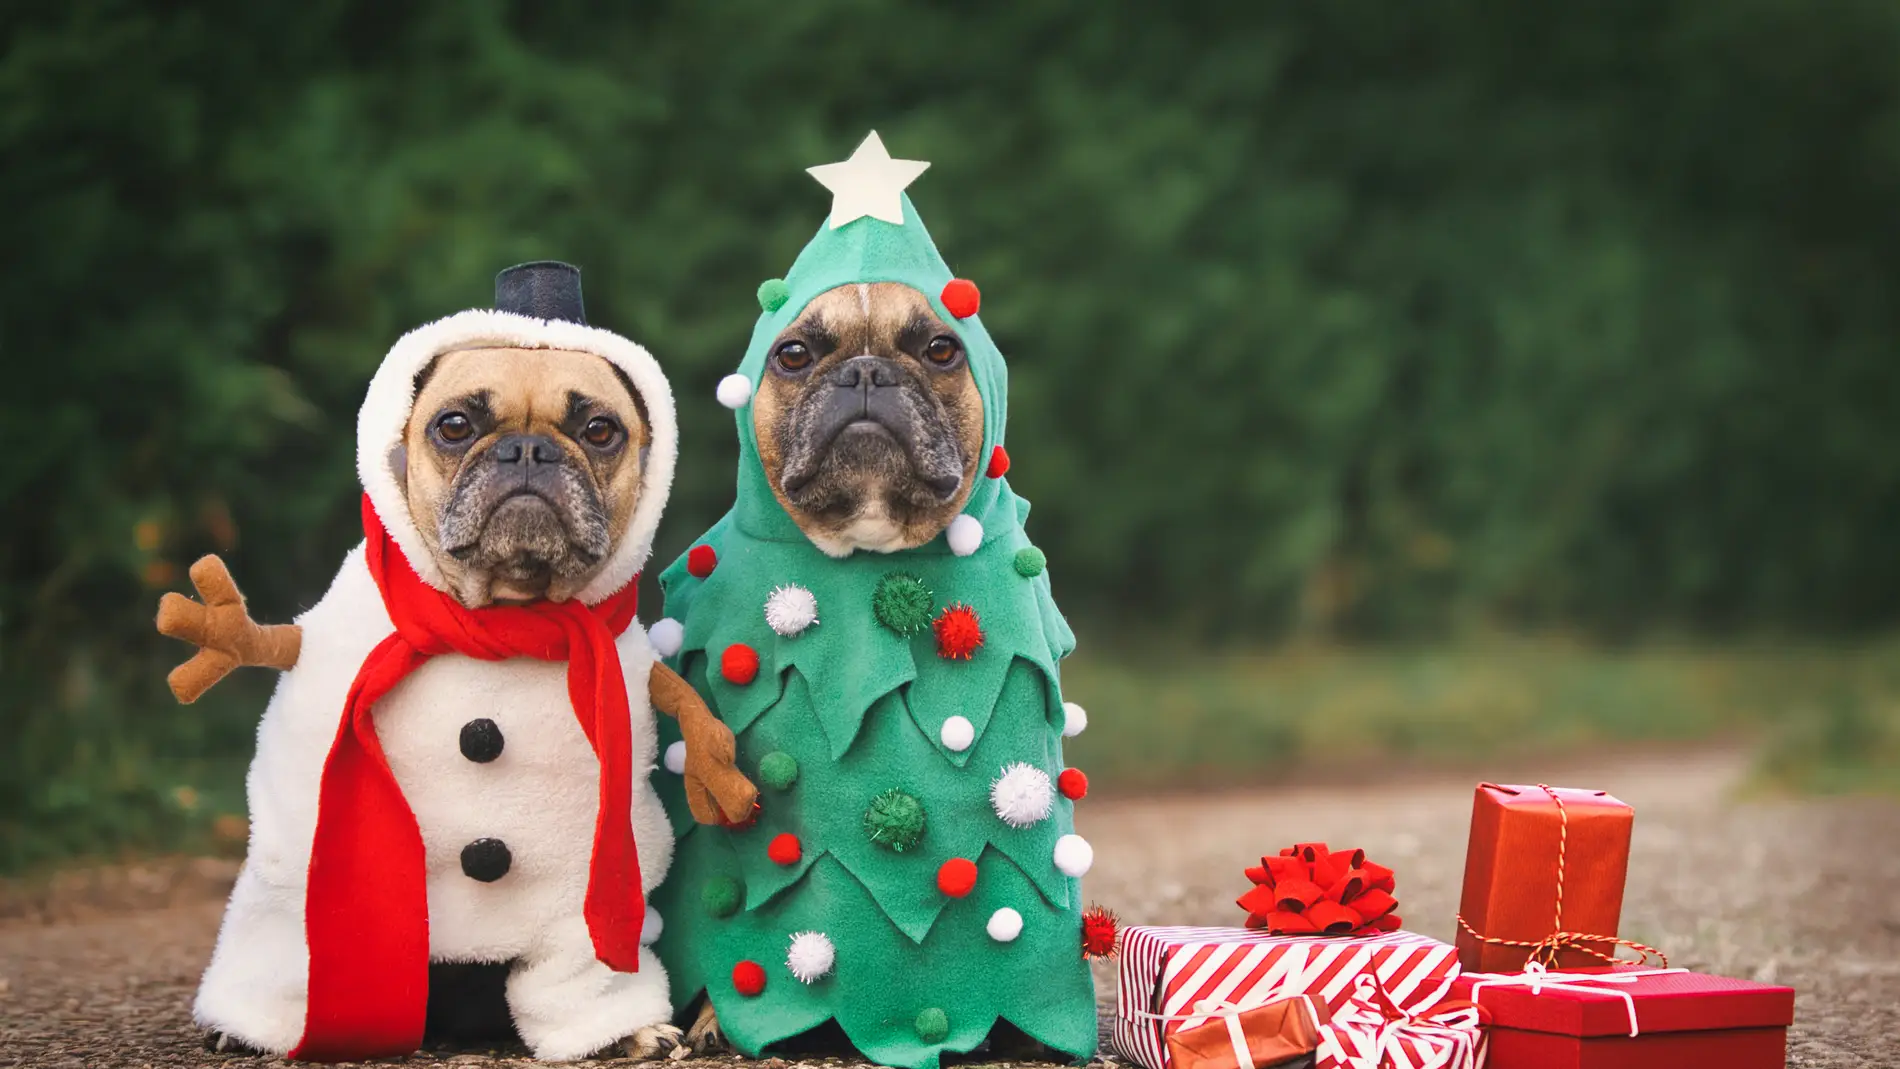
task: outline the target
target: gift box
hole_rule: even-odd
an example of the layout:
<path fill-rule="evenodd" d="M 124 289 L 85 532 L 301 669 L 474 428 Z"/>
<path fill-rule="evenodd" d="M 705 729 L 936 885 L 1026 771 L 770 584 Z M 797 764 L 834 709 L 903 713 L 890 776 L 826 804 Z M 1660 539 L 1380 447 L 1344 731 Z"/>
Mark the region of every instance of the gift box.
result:
<path fill-rule="evenodd" d="M 1327 1012 L 1315 997 L 1304 996 L 1273 1002 L 1246 1010 L 1224 1010 L 1198 1026 L 1181 1030 L 1167 1037 L 1166 1045 L 1172 1069 L 1269 1069 L 1273 1067 L 1313 1066 L 1313 1056 L 1320 1043 L 1320 1028 L 1327 1018 Z"/>
<path fill-rule="evenodd" d="M 1794 992 L 1791 988 L 1694 973 L 1686 970 L 1618 966 L 1507 975 L 1465 974 L 1453 981 L 1452 999 L 1470 999 L 1489 1012 L 1489 1069 L 1677 1069 L 1688 1066 L 1719 1066 L 1723 1069 L 1783 1069 L 1786 1055 L 1786 1031 L 1793 1018 Z"/>
<path fill-rule="evenodd" d="M 1483 783 L 1476 789 L 1456 939 L 1461 966 L 1465 971 L 1517 972 L 1533 957 L 1560 969 L 1604 964 L 1614 956 L 1633 825 L 1633 809 L 1603 791 Z"/>
<path fill-rule="evenodd" d="M 1406 1012 L 1395 1005 L 1372 975 L 1362 975 L 1355 980 L 1356 993 L 1331 1014 L 1320 1030 L 1315 1069 L 1478 1069 L 1485 1065 L 1487 1042 L 1485 1028 L 1489 1013 L 1469 1001 L 1448 1000 L 1418 1012 Z"/>
<path fill-rule="evenodd" d="M 1362 937 L 1285 936 L 1252 929 L 1133 926 L 1123 932 L 1117 978 L 1117 1014 L 1111 1038 L 1117 1052 L 1149 1069 L 1173 1069 L 1166 1041 L 1175 1033 L 1206 1024 L 1218 1016 L 1213 1010 L 1242 1011 L 1307 994 L 1330 1013 L 1354 997 L 1356 977 L 1374 975 L 1397 1008 L 1406 1013 L 1420 1012 L 1442 1001 L 1458 971 L 1455 948 L 1416 933 L 1397 931 Z"/>

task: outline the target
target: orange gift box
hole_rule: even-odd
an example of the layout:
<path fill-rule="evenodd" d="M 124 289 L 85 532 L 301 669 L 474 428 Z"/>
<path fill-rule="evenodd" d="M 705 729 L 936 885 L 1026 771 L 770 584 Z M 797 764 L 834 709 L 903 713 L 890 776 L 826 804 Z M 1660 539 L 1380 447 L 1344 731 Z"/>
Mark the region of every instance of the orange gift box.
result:
<path fill-rule="evenodd" d="M 1633 826 L 1633 809 L 1603 791 L 1482 783 L 1475 793 L 1456 941 L 1461 966 L 1468 971 L 1517 972 L 1523 969 L 1535 945 L 1560 931 L 1601 938 L 1569 939 L 1542 959 L 1562 970 L 1602 964 L 1615 950 Z"/>
<path fill-rule="evenodd" d="M 1246 1010 L 1223 1012 L 1199 1026 L 1173 1033 L 1167 1040 L 1172 1069 L 1261 1069 L 1288 1064 L 1315 1052 L 1320 1042 L 1319 1028 L 1328 1017 L 1324 1002 L 1311 998 L 1293 997 Z"/>

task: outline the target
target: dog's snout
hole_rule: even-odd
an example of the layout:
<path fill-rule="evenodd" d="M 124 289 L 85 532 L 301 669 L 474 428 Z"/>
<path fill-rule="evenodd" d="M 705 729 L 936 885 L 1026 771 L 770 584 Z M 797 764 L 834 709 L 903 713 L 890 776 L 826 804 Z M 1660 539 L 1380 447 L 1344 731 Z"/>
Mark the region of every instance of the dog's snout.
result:
<path fill-rule="evenodd" d="M 550 437 L 543 435 L 521 434 L 511 434 L 499 438 L 491 450 L 491 455 L 496 462 L 503 465 L 520 465 L 557 464 L 565 458 L 558 444 Z"/>
<path fill-rule="evenodd" d="M 839 388 L 869 391 L 873 388 L 892 387 L 900 385 L 901 377 L 894 362 L 885 358 L 867 354 L 845 360 L 831 372 L 831 382 Z"/>

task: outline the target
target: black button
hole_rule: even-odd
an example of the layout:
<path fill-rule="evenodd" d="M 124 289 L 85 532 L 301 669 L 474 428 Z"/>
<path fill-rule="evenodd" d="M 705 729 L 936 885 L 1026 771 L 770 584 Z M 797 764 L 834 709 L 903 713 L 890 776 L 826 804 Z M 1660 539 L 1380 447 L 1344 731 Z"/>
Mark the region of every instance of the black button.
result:
<path fill-rule="evenodd" d="M 475 880 L 486 883 L 497 881 L 507 874 L 511 866 L 511 854 L 505 843 L 498 839 L 482 838 L 469 843 L 461 852 L 461 866 L 466 876 Z"/>
<path fill-rule="evenodd" d="M 461 729 L 459 743 L 462 754 L 469 760 L 479 763 L 491 762 L 499 757 L 503 749 L 504 740 L 498 725 L 492 719 L 480 718 L 468 722 Z"/>

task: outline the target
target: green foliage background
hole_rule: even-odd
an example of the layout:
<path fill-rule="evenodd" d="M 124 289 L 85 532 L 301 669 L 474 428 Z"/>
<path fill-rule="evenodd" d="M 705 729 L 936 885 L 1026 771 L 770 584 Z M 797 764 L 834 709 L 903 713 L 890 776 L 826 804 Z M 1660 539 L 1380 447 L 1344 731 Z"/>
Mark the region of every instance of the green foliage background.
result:
<path fill-rule="evenodd" d="M 803 167 L 840 158 L 873 126 L 897 154 L 934 161 L 913 192 L 954 269 L 983 285 L 986 321 L 1012 358 L 1012 482 L 1037 505 L 1033 527 L 1085 643 L 1148 629 L 1232 644 L 1296 631 L 1356 639 L 1428 639 L 1477 627 L 1562 628 L 1617 640 L 1650 634 L 1873 633 L 1900 616 L 1900 359 L 1900 199 L 1900 7 L 1875 0 L 1620 0 L 1572 5 L 1329 3 L 1222 5 L 783 3 L 140 4 L 78 0 L 0 13 L 0 243 L 8 257 L 0 319 L 0 869 L 121 843 L 179 842 L 215 811 L 241 811 L 240 775 L 266 679 L 227 684 L 198 708 L 172 707 L 161 676 L 183 650 L 150 634 L 153 601 L 200 552 L 224 551 L 260 616 L 283 619 L 314 600 L 355 537 L 352 419 L 371 369 L 402 330 L 489 298 L 496 268 L 540 256 L 583 264 L 591 319 L 650 345 L 681 396 L 686 452 L 660 554 L 675 552 L 728 502 L 734 443 L 711 385 L 739 360 L 759 280 L 781 273 L 826 210 Z"/>

